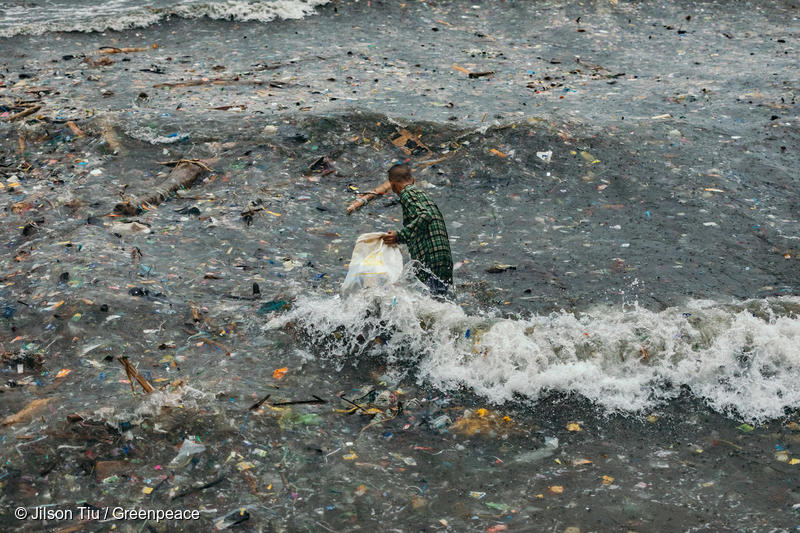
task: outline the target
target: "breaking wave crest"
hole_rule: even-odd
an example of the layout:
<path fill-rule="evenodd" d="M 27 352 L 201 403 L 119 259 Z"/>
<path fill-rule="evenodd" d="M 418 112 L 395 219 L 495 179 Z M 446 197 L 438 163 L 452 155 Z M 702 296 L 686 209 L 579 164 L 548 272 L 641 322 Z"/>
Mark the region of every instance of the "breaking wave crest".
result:
<path fill-rule="evenodd" d="M 738 418 L 758 422 L 783 416 L 787 410 L 800 407 L 800 388 L 795 385 L 800 359 L 800 298 L 792 297 L 746 301 L 729 304 L 693 300 L 684 306 L 656 312 L 634 306 L 619 308 L 598 308 L 581 313 L 563 312 L 542 316 L 503 318 L 491 314 L 469 315 L 456 303 L 435 301 L 412 291 L 395 290 L 346 298 L 298 297 L 293 310 L 268 322 L 269 330 L 289 326 L 312 345 L 312 352 L 341 366 L 368 357 L 378 357 L 397 373 L 413 369 L 418 380 L 444 390 L 466 387 L 496 404 L 519 399 L 531 401 L 553 392 L 579 394 L 612 413 L 639 413 L 659 406 L 687 390 L 717 411 Z"/>
<path fill-rule="evenodd" d="M 159 2 L 153 2 L 148 5 L 134 0 L 112 0 L 85 5 L 74 2 L 65 2 L 60 0 L 27 6 L 8 5 L 0 22 L 0 37 L 10 37 L 16 35 L 39 35 L 49 32 L 99 32 L 109 30 L 119 31 L 139 27 L 145 27 L 173 17 L 190 18 L 208 17 L 212 19 L 224 20 L 268 22 L 277 19 L 301 19 L 313 13 L 316 7 L 326 4 L 329 0 L 187 0 L 159 7 Z"/>

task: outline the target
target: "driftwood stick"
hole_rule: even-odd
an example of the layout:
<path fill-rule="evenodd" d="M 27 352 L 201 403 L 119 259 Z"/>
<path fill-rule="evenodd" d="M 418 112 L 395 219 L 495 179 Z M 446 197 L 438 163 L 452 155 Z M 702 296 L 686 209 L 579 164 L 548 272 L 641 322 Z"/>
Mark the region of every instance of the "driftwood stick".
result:
<path fill-rule="evenodd" d="M 347 213 L 350 214 L 354 211 L 365 205 L 376 197 L 387 193 L 391 188 L 391 184 L 388 180 L 372 191 L 371 191 L 359 196 L 359 198 L 350 204 L 347 208 Z"/>
<path fill-rule="evenodd" d="M 112 125 L 110 120 L 106 119 L 103 119 L 100 125 L 102 137 L 110 149 L 115 153 L 119 153 L 122 151 L 122 147 Z"/>
<path fill-rule="evenodd" d="M 257 402 L 250 406 L 248 410 L 256 410 L 270 398 L 271 394 L 269 394 Z"/>
<path fill-rule="evenodd" d="M 74 121 L 67 121 L 66 126 L 78 137 L 82 137 L 85 135 L 83 131 L 78 127 Z"/>
<path fill-rule="evenodd" d="M 32 401 L 21 410 L 14 414 L 8 416 L 1 421 L 0 426 L 6 426 L 11 425 L 31 419 L 38 415 L 41 410 L 53 399 L 51 398 L 41 398 Z"/>
<path fill-rule="evenodd" d="M 30 115 L 39 111 L 42 107 L 42 105 L 35 105 L 24 110 L 20 112 L 10 116 L 6 118 L 6 121 L 11 122 Z"/>
<path fill-rule="evenodd" d="M 261 85 L 268 84 L 272 87 L 277 88 L 281 88 L 283 84 L 279 82 L 268 82 L 261 80 L 249 80 L 243 79 L 237 76 L 232 78 L 208 78 L 182 81 L 180 82 L 171 82 L 161 83 L 153 85 L 154 88 L 176 88 L 209 85 L 219 85 L 240 83 L 244 84 Z"/>
<path fill-rule="evenodd" d="M 360 405 L 350 400 L 349 400 L 343 396 L 338 397 L 344 401 L 352 405 L 362 411 L 366 413 L 368 413 L 366 409 Z"/>
<path fill-rule="evenodd" d="M 186 496 L 212 487 L 220 483 L 225 480 L 225 476 L 221 476 L 212 481 L 196 487 L 191 487 L 177 494 L 170 499 L 175 500 Z"/>
<path fill-rule="evenodd" d="M 131 53 L 140 52 L 146 51 L 152 49 L 147 47 L 125 47 L 121 48 L 113 47 L 101 47 L 98 53 L 103 54 Z M 157 45 L 153 45 L 153 49 L 157 48 Z"/>
<path fill-rule="evenodd" d="M 147 205 L 151 207 L 157 206 L 166 199 L 168 195 L 182 187 L 186 188 L 190 188 L 201 174 L 208 171 L 213 172 L 210 166 L 218 160 L 214 159 L 212 160 L 181 160 L 177 161 L 164 183 L 157 187 L 147 196 L 136 198 L 128 202 L 116 205 L 114 209 L 116 213 L 121 213 L 136 212 L 141 205 Z"/>
<path fill-rule="evenodd" d="M 157 163 L 167 166 L 176 166 L 182 163 L 192 163 L 200 166 L 204 169 L 209 172 L 213 172 L 213 170 L 200 159 L 180 159 L 178 160 L 162 162 Z"/>
<path fill-rule="evenodd" d="M 209 161 L 191 161 L 188 160 L 177 163 L 170 173 L 165 183 L 149 196 L 143 199 L 142 203 L 147 203 L 153 205 L 158 205 L 165 199 L 168 194 L 182 187 L 190 188 L 199 175 L 206 171 L 210 171 L 209 164 L 213 164 L 217 160 Z"/>
<path fill-rule="evenodd" d="M 448 159 L 457 153 L 457 150 L 456 150 L 449 153 L 445 156 L 437 159 L 423 162 L 416 165 L 415 166 L 416 169 L 422 169 L 442 162 Z"/>
<path fill-rule="evenodd" d="M 322 399 L 315 395 L 312 395 L 313 400 L 286 401 L 287 402 L 272 403 L 271 405 L 276 407 L 279 406 L 291 405 L 312 404 L 324 404 L 328 402 L 326 400 Z"/>
<path fill-rule="evenodd" d="M 125 369 L 128 378 L 131 382 L 132 390 L 133 388 L 133 380 L 135 379 L 144 390 L 148 394 L 152 392 L 154 389 L 150 383 L 140 375 L 130 362 L 126 356 L 120 356 L 118 359 Z"/>

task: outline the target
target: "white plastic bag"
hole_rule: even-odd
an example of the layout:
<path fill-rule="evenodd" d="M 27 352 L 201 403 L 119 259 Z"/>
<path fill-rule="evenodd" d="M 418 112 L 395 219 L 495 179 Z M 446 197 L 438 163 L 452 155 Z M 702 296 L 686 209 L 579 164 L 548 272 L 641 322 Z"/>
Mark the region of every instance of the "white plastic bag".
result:
<path fill-rule="evenodd" d="M 397 246 L 385 245 L 380 237 L 383 233 L 367 233 L 359 236 L 356 242 L 351 259 L 348 272 L 342 287 L 343 292 L 352 290 L 378 286 L 396 282 L 401 278 L 403 266 L 402 254 Z"/>

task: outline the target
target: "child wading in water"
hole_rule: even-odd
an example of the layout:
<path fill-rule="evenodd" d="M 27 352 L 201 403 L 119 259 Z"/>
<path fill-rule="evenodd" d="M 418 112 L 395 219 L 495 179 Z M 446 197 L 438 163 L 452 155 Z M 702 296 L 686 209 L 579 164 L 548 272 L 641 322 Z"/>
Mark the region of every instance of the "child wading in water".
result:
<path fill-rule="evenodd" d="M 399 164 L 391 167 L 387 173 L 393 191 L 399 196 L 403 212 L 403 228 L 397 232 L 390 231 L 382 236 L 383 242 L 390 245 L 406 244 L 411 258 L 421 263 L 424 268 L 417 270 L 417 277 L 426 284 L 433 295 L 446 295 L 453 282 L 453 263 L 448 235 L 443 216 L 436 205 L 425 192 L 415 187 L 415 181 L 407 164 Z"/>

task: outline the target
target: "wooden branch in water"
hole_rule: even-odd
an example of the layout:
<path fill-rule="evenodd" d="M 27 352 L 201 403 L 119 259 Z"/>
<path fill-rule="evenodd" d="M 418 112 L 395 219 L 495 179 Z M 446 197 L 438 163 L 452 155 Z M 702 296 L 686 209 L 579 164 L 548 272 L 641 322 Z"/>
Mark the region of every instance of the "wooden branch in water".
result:
<path fill-rule="evenodd" d="M 5 426 L 12 425 L 24 421 L 32 419 L 35 416 L 53 399 L 51 398 L 41 398 L 32 401 L 21 410 L 14 414 L 10 415 L 3 419 L 0 425 Z"/>
<path fill-rule="evenodd" d="M 190 188 L 199 176 L 205 172 L 212 172 L 211 166 L 218 160 L 214 159 L 212 160 L 178 160 L 165 181 L 146 196 L 138 198 L 128 202 L 116 205 L 114 211 L 118 213 L 137 212 L 141 205 L 157 206 L 166 199 L 169 194 L 181 188 Z"/>
<path fill-rule="evenodd" d="M 388 180 L 372 191 L 371 191 L 362 195 L 347 207 L 347 213 L 350 214 L 354 211 L 365 205 L 376 197 L 387 193 L 391 188 L 391 184 Z"/>
<path fill-rule="evenodd" d="M 101 135 L 104 140 L 113 153 L 119 153 L 122 151 L 122 147 L 117 137 L 110 120 L 106 119 L 103 119 L 100 125 L 101 129 Z"/>
<path fill-rule="evenodd" d="M 170 499 L 175 500 L 186 496 L 212 487 L 220 483 L 225 480 L 225 476 L 221 476 L 212 481 L 196 487 L 191 487 L 188 489 L 177 494 Z"/>
<path fill-rule="evenodd" d="M 246 80 L 237 76 L 232 78 L 207 78 L 174 82 L 161 83 L 153 85 L 154 88 L 176 88 L 209 85 L 220 85 L 240 83 L 243 84 L 262 85 L 266 84 L 274 88 L 283 88 L 282 82 L 257 80 Z"/>
<path fill-rule="evenodd" d="M 312 404 L 324 404 L 328 402 L 326 400 L 322 399 L 315 395 L 311 396 L 315 399 L 311 400 L 288 401 L 286 402 L 272 403 L 271 405 L 276 407 L 279 406 L 291 405 Z"/>
<path fill-rule="evenodd" d="M 118 359 L 124 368 L 128 378 L 131 383 L 131 387 L 135 394 L 133 383 L 134 380 L 139 383 L 146 393 L 151 393 L 154 389 L 150 383 L 137 372 L 126 356 L 120 356 Z"/>
<path fill-rule="evenodd" d="M 147 51 L 151 49 L 147 47 L 125 47 L 121 48 L 113 47 L 101 47 L 98 52 L 101 54 L 132 53 Z M 158 45 L 153 44 L 152 49 L 157 49 Z"/>
<path fill-rule="evenodd" d="M 445 156 L 434 160 L 422 162 L 414 166 L 418 170 L 443 162 L 451 157 L 456 154 L 457 150 L 456 150 L 449 153 Z"/>
<path fill-rule="evenodd" d="M 315 61 L 319 60 L 322 61 L 326 61 L 332 59 L 331 57 L 325 57 L 317 55 L 312 56 L 314 57 L 301 58 L 296 60 L 291 60 L 284 63 L 279 63 L 272 65 L 260 65 L 253 68 L 252 70 L 255 71 L 276 70 L 280 68 L 306 62 Z"/>
<path fill-rule="evenodd" d="M 208 338 L 204 338 L 203 337 L 202 342 L 209 345 L 215 346 L 225 353 L 226 355 L 230 355 L 231 351 L 230 348 L 223 344 Z"/>
<path fill-rule="evenodd" d="M 366 409 L 360 405 L 348 399 L 343 396 L 339 396 L 340 399 L 352 405 L 356 408 L 364 412 L 365 413 L 367 413 L 367 409 Z"/>
<path fill-rule="evenodd" d="M 167 166 L 172 166 L 174 167 L 182 163 L 193 163 L 199 165 L 204 169 L 209 172 L 213 172 L 213 170 L 200 159 L 179 159 L 179 160 L 160 162 L 157 163 Z"/>
<path fill-rule="evenodd" d="M 82 137 L 85 135 L 83 131 L 76 125 L 74 121 L 68 121 L 67 123 L 66 121 L 66 126 L 78 137 Z"/>
<path fill-rule="evenodd" d="M 270 398 L 271 394 L 269 394 L 257 402 L 250 406 L 248 410 L 255 410 L 257 409 Z"/>
<path fill-rule="evenodd" d="M 30 115 L 39 111 L 42 107 L 42 105 L 35 105 L 24 110 L 20 112 L 10 116 L 6 118 L 6 121 L 11 122 Z"/>

